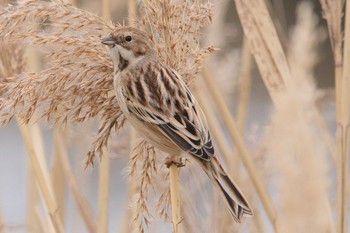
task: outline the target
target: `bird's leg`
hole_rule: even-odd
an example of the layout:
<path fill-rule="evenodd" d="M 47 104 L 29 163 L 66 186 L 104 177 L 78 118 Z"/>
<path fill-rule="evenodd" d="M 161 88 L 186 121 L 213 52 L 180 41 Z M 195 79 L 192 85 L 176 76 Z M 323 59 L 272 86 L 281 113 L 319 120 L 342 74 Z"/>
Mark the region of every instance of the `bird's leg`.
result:
<path fill-rule="evenodd" d="M 184 167 L 186 164 L 186 159 L 184 159 L 180 156 L 169 155 L 166 159 L 165 164 L 167 167 L 168 168 L 173 164 L 177 166 L 178 167 Z"/>

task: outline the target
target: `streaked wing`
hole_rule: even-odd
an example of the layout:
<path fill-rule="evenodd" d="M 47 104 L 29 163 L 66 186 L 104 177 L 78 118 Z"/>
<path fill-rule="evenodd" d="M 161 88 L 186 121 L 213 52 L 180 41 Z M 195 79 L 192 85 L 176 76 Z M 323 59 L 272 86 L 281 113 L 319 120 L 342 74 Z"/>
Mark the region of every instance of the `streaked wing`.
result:
<path fill-rule="evenodd" d="M 212 142 L 206 123 L 206 120 L 202 111 L 196 102 L 194 98 L 179 75 L 171 69 L 163 65 L 154 63 L 149 65 L 141 71 L 141 75 L 135 78 L 127 84 L 123 91 L 129 113 L 132 114 L 142 121 L 157 125 L 173 142 L 183 150 L 188 152 L 205 160 L 209 160 L 214 153 Z"/>

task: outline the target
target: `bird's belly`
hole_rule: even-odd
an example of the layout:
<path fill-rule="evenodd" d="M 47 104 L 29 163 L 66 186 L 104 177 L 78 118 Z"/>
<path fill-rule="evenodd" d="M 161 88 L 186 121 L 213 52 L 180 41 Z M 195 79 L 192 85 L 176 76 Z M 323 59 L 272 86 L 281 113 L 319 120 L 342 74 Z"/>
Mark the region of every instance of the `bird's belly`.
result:
<path fill-rule="evenodd" d="M 168 154 L 173 155 L 179 155 L 183 152 L 182 151 L 175 143 L 162 132 L 158 126 L 150 123 L 144 122 L 141 121 L 134 116 L 129 114 L 128 114 L 127 118 L 130 123 L 137 131 L 137 132 L 141 134 L 145 140 L 153 146 Z"/>

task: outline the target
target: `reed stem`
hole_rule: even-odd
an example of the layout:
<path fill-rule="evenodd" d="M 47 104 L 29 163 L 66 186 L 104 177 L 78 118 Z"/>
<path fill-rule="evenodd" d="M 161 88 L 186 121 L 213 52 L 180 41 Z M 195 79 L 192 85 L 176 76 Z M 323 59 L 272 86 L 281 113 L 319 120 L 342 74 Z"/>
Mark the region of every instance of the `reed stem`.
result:
<path fill-rule="evenodd" d="M 336 93 L 338 102 L 337 103 L 337 118 L 337 137 L 336 150 L 338 161 L 337 169 L 338 171 L 338 195 L 337 200 L 338 206 L 338 226 L 337 228 L 339 233 L 347 233 L 347 203 L 348 167 L 349 145 L 349 136 L 350 114 L 350 69 L 349 65 L 350 59 L 350 6 L 349 2 L 346 2 L 345 24 L 343 60 L 343 70 L 341 71 L 339 67 L 336 70 L 336 75 L 340 75 L 337 78 L 339 82 L 336 87 L 337 87 Z"/>
<path fill-rule="evenodd" d="M 94 217 L 90 206 L 86 198 L 82 195 L 81 190 L 78 185 L 78 183 L 74 175 L 70 164 L 66 147 L 63 136 L 60 132 L 55 134 L 55 145 L 57 149 L 56 153 L 58 154 L 58 158 L 60 159 L 60 163 L 62 167 L 62 172 L 61 176 L 65 179 L 68 185 L 71 190 L 79 212 L 86 227 L 88 232 L 92 233 L 96 232 L 96 221 Z"/>
<path fill-rule="evenodd" d="M 174 163 L 172 163 L 169 168 L 170 182 L 171 202 L 172 219 L 173 229 L 173 233 L 182 233 L 182 226 L 181 221 L 182 223 L 181 212 L 180 189 L 179 172 L 179 167 Z"/>
<path fill-rule="evenodd" d="M 59 233 L 63 233 L 64 231 L 63 225 L 59 215 L 57 211 L 59 207 L 58 206 L 54 195 L 52 186 L 50 182 L 49 174 L 46 161 L 44 161 L 44 158 L 39 157 L 37 153 L 33 144 L 32 138 L 34 138 L 30 131 L 29 127 L 26 125 L 19 124 L 19 128 L 21 132 L 27 151 L 27 153 L 30 159 L 31 165 L 33 168 L 34 173 L 36 177 L 44 202 L 47 207 L 49 216 L 53 226 L 55 232 Z M 33 128 L 37 127 L 35 124 Z"/>
<path fill-rule="evenodd" d="M 128 11 L 129 25 L 131 26 L 135 26 L 137 18 L 137 11 L 136 4 L 136 0 L 128 0 Z"/>
<path fill-rule="evenodd" d="M 109 185 L 109 181 L 110 161 L 109 154 L 105 148 L 103 151 L 103 157 L 100 161 L 99 166 L 99 174 L 98 185 L 99 183 L 98 192 L 98 207 L 97 228 L 97 232 L 100 233 L 107 233 L 108 231 L 108 215 Z"/>
<path fill-rule="evenodd" d="M 36 217 L 36 208 L 38 204 L 38 197 L 37 184 L 35 178 L 34 172 L 29 158 L 27 158 L 26 161 L 26 190 L 27 188 L 26 195 L 26 230 L 29 232 L 34 232 L 38 231 L 38 226 Z"/>
<path fill-rule="evenodd" d="M 51 174 L 52 183 L 55 184 L 53 187 L 57 202 L 58 206 L 60 206 L 59 210 L 58 211 L 58 215 L 60 218 L 63 223 L 64 221 L 64 217 L 65 189 L 65 181 L 64 176 L 61 175 L 64 173 L 60 156 L 60 145 L 57 144 L 57 137 L 60 137 L 62 133 L 64 133 L 62 130 L 58 129 L 54 129 L 53 135 L 54 139 L 54 145 L 53 162 L 51 172 L 52 176 Z"/>
<path fill-rule="evenodd" d="M 99 165 L 98 194 L 98 204 L 97 229 L 97 233 L 108 233 L 108 217 L 109 195 L 109 184 L 110 164 L 109 151 L 105 148 L 102 153 Z M 102 15 L 105 20 L 110 20 L 110 0 L 102 0 Z"/>

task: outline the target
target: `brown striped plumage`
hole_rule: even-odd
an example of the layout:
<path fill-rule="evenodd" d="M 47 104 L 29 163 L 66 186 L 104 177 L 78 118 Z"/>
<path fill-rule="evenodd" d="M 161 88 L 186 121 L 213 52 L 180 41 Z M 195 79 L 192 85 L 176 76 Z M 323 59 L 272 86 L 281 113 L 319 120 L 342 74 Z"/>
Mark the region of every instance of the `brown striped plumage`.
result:
<path fill-rule="evenodd" d="M 201 166 L 225 199 L 231 214 L 236 221 L 240 223 L 244 214 L 252 216 L 252 211 L 243 195 L 224 170 L 214 153 L 214 149 L 204 114 L 179 74 L 159 60 L 145 33 L 132 27 L 119 27 L 108 36 L 101 41 L 110 47 L 110 54 L 115 67 L 114 82 L 118 102 L 123 112 L 129 121 L 148 142 L 168 154 L 176 156 L 183 154 L 191 155 Z"/>

